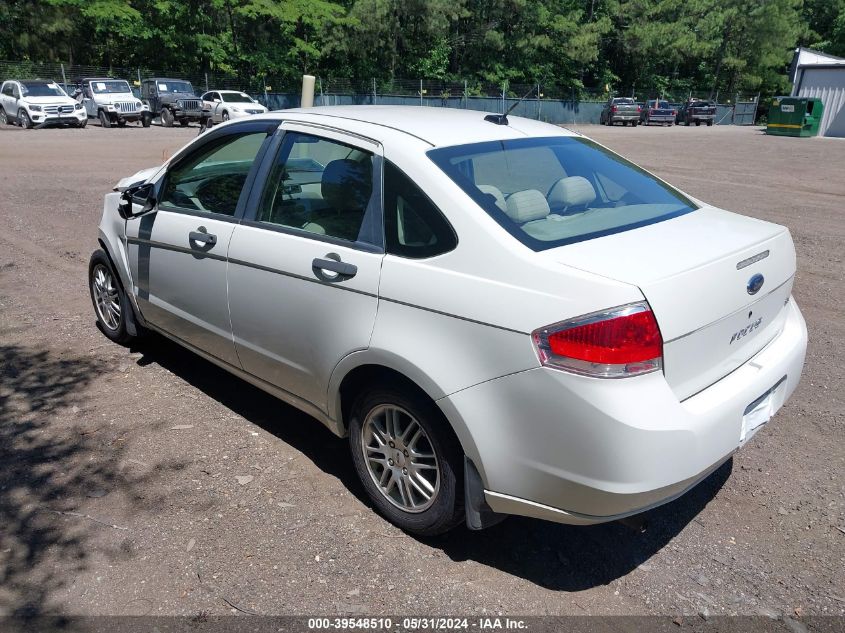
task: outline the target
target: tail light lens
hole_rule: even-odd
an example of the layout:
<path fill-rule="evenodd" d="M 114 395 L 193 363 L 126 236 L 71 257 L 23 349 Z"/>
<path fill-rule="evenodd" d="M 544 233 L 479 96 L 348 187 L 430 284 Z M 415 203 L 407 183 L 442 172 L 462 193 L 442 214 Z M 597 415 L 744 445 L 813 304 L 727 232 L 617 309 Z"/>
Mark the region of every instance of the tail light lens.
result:
<path fill-rule="evenodd" d="M 637 107 L 637 111 L 640 112 L 642 111 L 642 106 L 638 105 Z"/>
<path fill-rule="evenodd" d="M 542 365 L 588 376 L 604 378 L 619 378 L 643 374 L 662 369 L 662 353 L 663 341 L 654 315 L 646 301 L 623 306 L 606 311 L 589 314 L 539 329 L 531 335 Z"/>
<path fill-rule="evenodd" d="M 618 107 L 614 105 L 614 106 L 611 107 L 611 111 L 613 112 L 617 112 L 618 108 Z"/>

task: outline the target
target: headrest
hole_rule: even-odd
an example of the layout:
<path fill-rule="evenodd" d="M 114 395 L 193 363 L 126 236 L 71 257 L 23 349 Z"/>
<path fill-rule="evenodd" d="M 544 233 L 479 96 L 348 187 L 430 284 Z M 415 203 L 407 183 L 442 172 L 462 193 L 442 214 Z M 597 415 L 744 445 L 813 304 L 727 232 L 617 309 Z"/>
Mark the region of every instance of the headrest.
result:
<path fill-rule="evenodd" d="M 329 206 L 339 211 L 346 211 L 353 210 L 358 211 L 366 209 L 372 193 L 372 166 L 369 160 L 360 162 L 349 159 L 339 159 L 330 162 L 326 165 L 322 175 L 321 186 L 321 193 L 323 198 Z"/>
<path fill-rule="evenodd" d="M 504 195 L 498 187 L 491 185 L 480 184 L 475 186 L 483 193 L 495 197 L 495 204 L 503 211 L 507 211 L 507 206 Z"/>
<path fill-rule="evenodd" d="M 561 179 L 554 184 L 549 193 L 548 200 L 549 204 L 558 207 L 568 207 L 580 205 L 586 205 L 594 201 L 596 197 L 595 191 L 592 185 L 586 178 L 579 176 L 573 176 Z"/>
<path fill-rule="evenodd" d="M 513 193 L 507 199 L 507 204 L 506 213 L 513 220 L 518 223 L 522 223 L 545 218 L 550 214 L 550 206 L 544 195 L 538 190 L 531 189 Z"/>

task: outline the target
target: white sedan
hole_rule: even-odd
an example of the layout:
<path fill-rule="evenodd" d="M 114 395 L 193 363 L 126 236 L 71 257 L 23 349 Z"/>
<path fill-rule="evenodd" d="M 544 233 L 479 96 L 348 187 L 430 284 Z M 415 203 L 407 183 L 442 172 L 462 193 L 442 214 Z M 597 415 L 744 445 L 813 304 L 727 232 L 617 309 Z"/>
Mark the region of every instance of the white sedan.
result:
<path fill-rule="evenodd" d="M 208 91 L 201 96 L 204 109 L 210 113 L 210 117 L 214 124 L 234 119 L 268 112 L 268 109 L 245 93 L 238 91 L 226 90 Z"/>
<path fill-rule="evenodd" d="M 477 530 L 510 513 L 579 525 L 620 519 L 677 498 L 715 470 L 767 423 L 799 384 L 807 342 L 806 324 L 791 294 L 797 261 L 789 231 L 781 226 L 725 211 L 696 200 L 580 134 L 533 120 L 442 108 L 352 106 L 289 110 L 227 123 L 197 138 L 164 165 L 126 178 L 105 200 L 98 249 L 90 261 L 90 290 L 101 331 L 122 344 L 148 330 L 158 332 L 307 413 L 349 442 L 355 470 L 377 510 L 410 533 L 435 535 L 463 522 Z"/>

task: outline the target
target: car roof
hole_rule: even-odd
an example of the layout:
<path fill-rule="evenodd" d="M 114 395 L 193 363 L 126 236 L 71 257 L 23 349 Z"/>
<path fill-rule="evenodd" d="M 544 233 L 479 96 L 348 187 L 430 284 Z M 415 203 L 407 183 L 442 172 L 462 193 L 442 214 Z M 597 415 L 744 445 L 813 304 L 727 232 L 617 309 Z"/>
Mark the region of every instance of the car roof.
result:
<path fill-rule="evenodd" d="M 82 82 L 99 81 L 127 81 L 119 78 L 109 77 L 88 77 L 81 80 Z"/>
<path fill-rule="evenodd" d="M 157 81 L 176 81 L 190 83 L 190 80 L 177 78 L 159 77 L 154 77 L 150 78 L 146 78 L 143 80 L 144 82 Z"/>
<path fill-rule="evenodd" d="M 485 120 L 489 112 L 449 108 L 417 106 L 392 106 L 365 105 L 361 106 L 327 106 L 284 110 L 258 116 L 265 118 L 316 123 L 348 130 L 352 132 L 380 140 L 390 136 L 401 135 L 412 136 L 434 147 L 542 136 L 578 136 L 573 132 L 561 127 L 526 118 L 508 115 L 508 125 L 501 125 Z"/>

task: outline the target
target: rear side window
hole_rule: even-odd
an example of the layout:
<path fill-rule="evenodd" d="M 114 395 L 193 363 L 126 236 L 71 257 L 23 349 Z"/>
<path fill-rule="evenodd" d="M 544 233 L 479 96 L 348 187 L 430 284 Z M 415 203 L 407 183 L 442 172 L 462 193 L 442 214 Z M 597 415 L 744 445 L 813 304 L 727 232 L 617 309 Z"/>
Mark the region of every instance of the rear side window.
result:
<path fill-rule="evenodd" d="M 526 138 L 478 143 L 430 150 L 427 155 L 485 211 L 507 231 L 528 247 L 538 251 L 629 230 L 689 213 L 697 208 L 688 198 L 635 165 L 587 139 L 576 137 L 555 136 L 546 138 Z"/>
<path fill-rule="evenodd" d="M 378 243 L 380 239 L 374 239 L 374 222 L 377 215 L 377 196 L 373 196 L 374 158 L 372 153 L 340 142 L 299 132 L 287 132 L 264 190 L 257 217 L 258 221 L 297 230 L 316 235 L 353 242 Z"/>
<path fill-rule="evenodd" d="M 440 211 L 418 186 L 413 183 L 405 174 L 389 161 L 385 161 L 384 178 L 384 213 L 386 248 L 387 253 L 410 258 L 425 258 L 445 253 L 455 248 L 457 244 L 457 238 L 452 228 Z"/>

